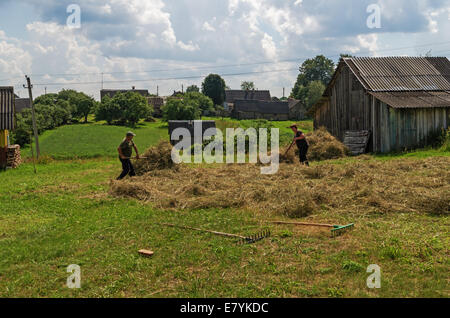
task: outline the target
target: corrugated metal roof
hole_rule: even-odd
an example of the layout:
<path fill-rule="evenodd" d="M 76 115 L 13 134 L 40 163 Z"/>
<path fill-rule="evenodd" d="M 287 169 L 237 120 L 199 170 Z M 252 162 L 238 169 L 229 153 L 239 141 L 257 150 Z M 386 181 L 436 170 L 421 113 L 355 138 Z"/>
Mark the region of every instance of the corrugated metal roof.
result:
<path fill-rule="evenodd" d="M 372 95 L 383 102 L 394 108 L 421 108 L 444 107 L 450 107 L 450 91 L 439 92 L 425 91 L 419 92 L 368 92 Z"/>
<path fill-rule="evenodd" d="M 358 57 L 354 58 L 345 58 L 344 61 L 361 82 L 365 89 L 376 92 L 387 91 L 446 91 L 450 90 L 450 61 L 444 57 L 374 57 Z"/>
<path fill-rule="evenodd" d="M 15 96 L 13 87 L 0 87 L 0 130 L 13 130 L 15 126 L 14 115 L 15 115 L 14 102 Z"/>

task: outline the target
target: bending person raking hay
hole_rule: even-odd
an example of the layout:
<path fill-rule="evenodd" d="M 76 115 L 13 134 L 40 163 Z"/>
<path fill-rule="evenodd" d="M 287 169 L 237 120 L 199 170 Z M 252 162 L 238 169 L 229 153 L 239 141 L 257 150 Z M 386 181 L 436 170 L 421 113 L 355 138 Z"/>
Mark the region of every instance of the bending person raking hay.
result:
<path fill-rule="evenodd" d="M 309 146 L 305 136 L 303 132 L 298 130 L 298 128 L 296 124 L 292 124 L 289 128 L 291 128 L 295 135 L 293 140 L 291 144 L 287 150 L 284 155 L 286 156 L 286 155 L 295 143 L 297 145 L 299 152 L 299 157 L 300 163 L 309 166 L 309 163 L 307 158 L 307 154 Z"/>
<path fill-rule="evenodd" d="M 131 178 L 136 175 L 134 168 L 131 162 L 131 158 L 133 149 L 134 148 L 136 155 L 136 159 L 140 159 L 138 150 L 133 140 L 134 136 L 137 136 L 132 132 L 128 132 L 125 139 L 121 143 L 118 148 L 119 158 L 122 164 L 122 172 L 117 179 L 118 180 L 122 179 L 129 174 Z"/>

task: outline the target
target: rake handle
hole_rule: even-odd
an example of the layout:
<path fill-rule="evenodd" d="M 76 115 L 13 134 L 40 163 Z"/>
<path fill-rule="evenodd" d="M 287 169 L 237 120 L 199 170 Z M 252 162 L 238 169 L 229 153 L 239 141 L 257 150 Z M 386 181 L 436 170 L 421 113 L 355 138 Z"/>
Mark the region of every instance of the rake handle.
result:
<path fill-rule="evenodd" d="M 292 222 L 276 221 L 272 221 L 269 223 L 278 224 L 285 224 L 296 225 L 307 226 L 324 227 L 329 228 L 333 228 L 335 227 L 334 225 L 326 224 L 309 223 L 299 222 Z"/>
<path fill-rule="evenodd" d="M 240 235 L 232 234 L 221 232 L 214 231 L 196 228 L 187 226 L 183 226 L 165 223 L 162 223 L 162 225 L 184 229 L 194 230 L 202 232 L 205 232 L 221 236 L 228 237 L 243 239 L 248 239 L 245 237 Z"/>

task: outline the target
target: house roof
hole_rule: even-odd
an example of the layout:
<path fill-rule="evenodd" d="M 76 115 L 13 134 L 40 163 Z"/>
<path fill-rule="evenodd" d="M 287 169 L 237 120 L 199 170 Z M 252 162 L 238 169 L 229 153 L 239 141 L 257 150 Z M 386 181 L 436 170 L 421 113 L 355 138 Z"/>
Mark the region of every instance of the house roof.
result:
<path fill-rule="evenodd" d="M 101 98 L 102 98 L 106 95 L 112 97 L 116 94 L 120 92 L 122 93 L 131 92 L 135 92 L 145 97 L 150 95 L 149 94 L 148 90 L 142 89 L 102 89 L 100 92 Z"/>
<path fill-rule="evenodd" d="M 450 90 L 450 61 L 444 57 L 377 57 L 375 58 L 360 57 L 356 58 L 346 58 L 342 60 L 346 63 L 359 80 L 366 90 L 377 92 L 386 91 L 441 91 Z"/>
<path fill-rule="evenodd" d="M 300 100 L 289 98 L 291 99 L 288 99 L 289 110 L 290 109 L 291 109 L 299 105 L 301 106 L 302 102 Z"/>
<path fill-rule="evenodd" d="M 248 100 L 236 100 L 234 104 L 234 111 L 239 112 L 255 112 L 269 114 L 289 114 L 289 103 L 281 101 L 270 101 Z"/>
<path fill-rule="evenodd" d="M 226 90 L 225 93 L 225 101 L 228 103 L 232 103 L 237 100 L 254 100 L 271 101 L 271 98 L 270 91 L 266 90 Z"/>
<path fill-rule="evenodd" d="M 331 90 L 343 67 L 348 66 L 351 71 L 356 77 L 366 91 L 370 94 L 394 108 L 419 108 L 442 107 L 450 107 L 448 101 L 450 89 L 450 61 L 444 57 L 359 57 L 355 58 L 347 58 L 341 59 L 337 68 L 320 101 L 313 106 L 313 110 L 319 108 L 323 103 L 325 98 L 331 96 Z"/>
<path fill-rule="evenodd" d="M 421 108 L 444 107 L 450 107 L 450 91 L 437 92 L 431 91 L 428 92 L 424 91 L 418 92 L 368 92 L 372 95 L 378 99 L 394 108 Z"/>

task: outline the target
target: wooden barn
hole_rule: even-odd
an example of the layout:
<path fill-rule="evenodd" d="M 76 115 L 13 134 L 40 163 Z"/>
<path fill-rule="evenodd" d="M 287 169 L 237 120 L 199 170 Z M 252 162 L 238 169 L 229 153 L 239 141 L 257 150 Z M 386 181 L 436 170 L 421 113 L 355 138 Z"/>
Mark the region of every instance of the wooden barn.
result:
<path fill-rule="evenodd" d="M 387 57 L 385 58 L 347 58 L 341 59 L 333 76 L 321 99 L 314 107 L 315 114 L 314 123 L 315 128 L 323 126 L 332 134 L 343 141 L 345 136 L 352 132 L 361 131 L 370 131 L 370 137 L 366 151 L 377 152 L 388 152 L 398 150 L 411 149 L 425 146 L 431 142 L 437 131 L 448 128 L 450 120 L 450 62 L 447 58 L 431 57 Z"/>

